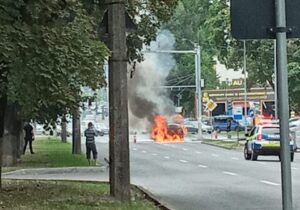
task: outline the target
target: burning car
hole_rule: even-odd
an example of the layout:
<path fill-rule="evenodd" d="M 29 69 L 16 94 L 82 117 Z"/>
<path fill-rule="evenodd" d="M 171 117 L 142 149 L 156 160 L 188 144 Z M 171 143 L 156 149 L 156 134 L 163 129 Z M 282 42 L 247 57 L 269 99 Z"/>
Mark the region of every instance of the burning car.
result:
<path fill-rule="evenodd" d="M 173 123 L 168 123 L 166 118 L 163 116 L 159 115 L 154 118 L 154 125 L 152 129 L 151 136 L 151 138 L 155 140 L 157 142 L 183 142 L 185 136 L 187 132 L 187 130 L 183 124 Z"/>

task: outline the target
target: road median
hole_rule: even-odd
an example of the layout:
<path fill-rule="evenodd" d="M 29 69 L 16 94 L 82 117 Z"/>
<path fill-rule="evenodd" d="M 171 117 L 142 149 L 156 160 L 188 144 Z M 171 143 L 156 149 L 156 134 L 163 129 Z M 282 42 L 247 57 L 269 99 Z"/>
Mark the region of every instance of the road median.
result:
<path fill-rule="evenodd" d="M 240 141 L 234 140 L 216 140 L 206 139 L 202 141 L 202 144 L 205 144 L 222 148 L 226 149 L 235 150 L 242 150 L 243 148 L 244 143 Z"/>

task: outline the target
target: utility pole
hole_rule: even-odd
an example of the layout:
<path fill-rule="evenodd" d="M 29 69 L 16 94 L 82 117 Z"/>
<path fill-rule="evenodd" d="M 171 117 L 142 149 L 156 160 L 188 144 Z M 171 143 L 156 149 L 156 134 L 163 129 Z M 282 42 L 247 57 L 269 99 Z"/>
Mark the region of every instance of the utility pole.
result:
<path fill-rule="evenodd" d="M 200 47 L 197 43 L 195 50 L 195 56 L 196 74 L 196 87 L 197 101 L 197 105 L 198 111 L 197 109 L 198 131 L 198 140 L 201 140 L 202 138 L 202 96 L 201 77 L 201 52 Z"/>
<path fill-rule="evenodd" d="M 244 120 L 245 126 L 244 130 L 246 134 L 247 132 L 247 78 L 246 71 L 247 73 L 246 62 L 247 62 L 246 55 L 246 40 L 244 40 L 243 43 L 244 52 L 243 57 L 244 59 L 243 64 L 244 62 L 243 66 L 244 76 L 244 118 L 245 118 Z"/>
<path fill-rule="evenodd" d="M 275 76 L 274 81 L 275 79 L 274 84 L 274 105 L 275 111 L 274 109 L 275 113 L 275 119 L 278 119 L 278 104 L 277 106 L 278 102 L 277 89 L 277 75 L 276 60 L 277 60 L 276 55 L 277 57 L 276 48 L 276 39 L 274 39 L 274 46 L 273 44 L 274 48 L 274 74 Z"/>
<path fill-rule="evenodd" d="M 130 186 L 129 143 L 128 120 L 128 109 L 127 86 L 127 54 L 126 39 L 125 16 L 125 0 L 107 0 L 108 12 L 108 23 L 109 45 L 111 51 L 111 55 L 109 59 L 109 117 L 110 130 L 109 151 L 110 173 L 110 194 L 120 201 L 130 201 Z"/>
<path fill-rule="evenodd" d="M 287 31 L 286 24 L 286 11 L 285 0 L 275 0 L 276 37 L 277 47 L 276 45 L 277 53 L 277 60 L 276 65 L 278 85 L 277 84 L 278 102 L 278 106 L 280 125 L 280 146 L 281 165 L 282 197 L 282 204 L 283 210 L 293 210 L 292 199 L 292 190 L 291 169 L 291 165 L 290 148 L 288 138 L 289 140 L 289 109 L 288 82 L 287 59 L 287 39 L 286 35 Z"/>

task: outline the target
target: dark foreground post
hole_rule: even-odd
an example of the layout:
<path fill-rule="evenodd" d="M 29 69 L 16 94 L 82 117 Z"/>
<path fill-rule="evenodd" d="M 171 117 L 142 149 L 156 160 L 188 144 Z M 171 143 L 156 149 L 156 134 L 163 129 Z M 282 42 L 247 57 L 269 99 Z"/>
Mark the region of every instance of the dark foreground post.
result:
<path fill-rule="evenodd" d="M 109 152 L 110 160 L 109 158 L 110 166 L 110 194 L 121 201 L 130 201 L 130 182 L 129 159 L 129 143 L 128 120 L 128 110 L 127 87 L 127 58 L 125 18 L 125 0 L 107 0 L 108 12 L 109 47 L 111 51 L 111 56 L 109 59 L 109 112 L 110 120 L 109 118 L 110 129 Z"/>

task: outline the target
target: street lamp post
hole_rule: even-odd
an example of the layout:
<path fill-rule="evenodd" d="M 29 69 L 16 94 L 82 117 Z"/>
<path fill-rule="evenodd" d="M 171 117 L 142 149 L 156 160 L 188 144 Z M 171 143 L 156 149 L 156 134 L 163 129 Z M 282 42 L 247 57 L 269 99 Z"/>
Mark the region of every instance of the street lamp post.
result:
<path fill-rule="evenodd" d="M 228 114 L 228 96 L 227 92 L 229 79 L 227 78 L 226 77 L 225 86 L 225 91 L 226 105 L 226 114 Z"/>

